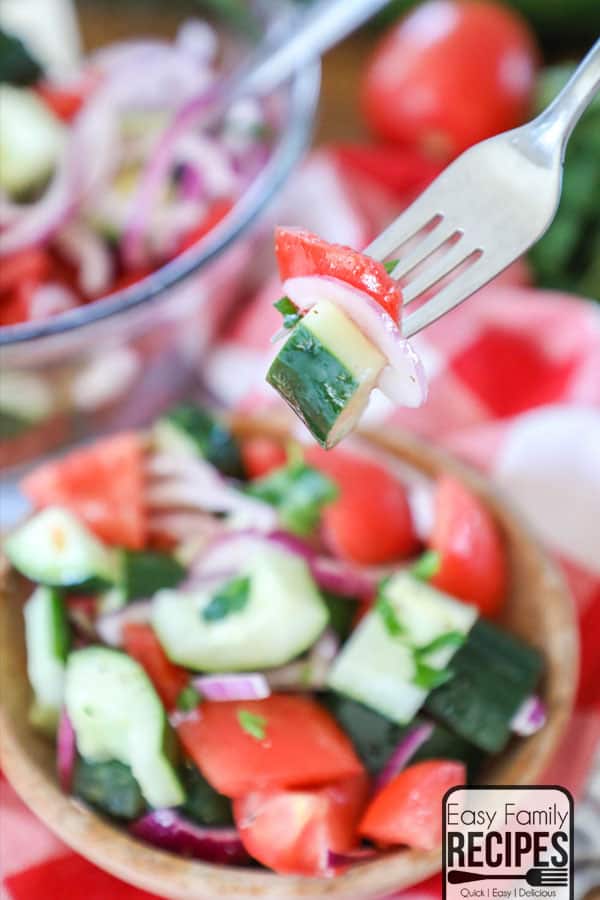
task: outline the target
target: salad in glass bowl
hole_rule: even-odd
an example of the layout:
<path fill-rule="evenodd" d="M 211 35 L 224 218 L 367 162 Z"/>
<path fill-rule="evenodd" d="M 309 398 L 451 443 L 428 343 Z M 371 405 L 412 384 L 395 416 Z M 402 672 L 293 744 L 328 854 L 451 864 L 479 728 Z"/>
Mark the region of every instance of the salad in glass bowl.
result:
<path fill-rule="evenodd" d="M 239 437 L 209 411 L 188 405 L 171 410 L 148 431 L 120 433 L 36 468 L 20 485 L 36 511 L 5 540 L 4 550 L 14 568 L 31 583 L 24 609 L 27 668 L 33 696 L 29 721 L 56 739 L 56 762 L 61 788 L 147 843 L 183 856 L 233 866 L 263 866 L 282 874 L 332 876 L 394 847 L 434 851 L 441 843 L 440 799 L 450 787 L 474 780 L 488 759 L 504 752 L 514 735 L 529 736 L 545 727 L 546 710 L 537 693 L 545 664 L 541 652 L 497 623 L 509 590 L 509 562 L 502 533 L 487 505 L 452 474 L 416 479 L 393 458 L 357 442 L 352 449 L 329 451 L 260 433 Z"/>
<path fill-rule="evenodd" d="M 181 27 L 174 41 L 135 40 L 108 45 L 90 55 L 77 79 L 66 84 L 42 79 L 29 86 L 0 83 L 0 190 L 0 252 L 2 260 L 0 322 L 2 326 L 39 321 L 97 300 L 136 282 L 201 239 L 222 220 L 267 161 L 273 136 L 265 104 L 251 98 L 234 102 L 217 128 L 208 129 L 201 116 L 222 75 L 222 49 L 215 30 L 205 22 L 192 20 Z M 190 124 L 183 131 L 178 124 L 184 111 Z"/>
<path fill-rule="evenodd" d="M 259 101 L 249 97 L 234 102 L 219 124 L 209 128 L 202 115 L 208 101 L 251 46 L 252 41 L 193 19 L 182 26 L 174 40 L 136 39 L 113 44 L 91 53 L 77 77 L 66 83 L 49 80 L 34 69 L 26 84 L 0 83 L 0 335 L 3 389 L 0 398 L 0 465 L 20 465 L 56 446 L 100 431 L 142 424 L 181 395 L 197 376 L 204 351 L 220 322 L 243 291 L 257 233 L 251 230 L 263 208 L 279 190 L 307 144 L 318 91 L 318 66 L 307 68 L 274 93 Z"/>

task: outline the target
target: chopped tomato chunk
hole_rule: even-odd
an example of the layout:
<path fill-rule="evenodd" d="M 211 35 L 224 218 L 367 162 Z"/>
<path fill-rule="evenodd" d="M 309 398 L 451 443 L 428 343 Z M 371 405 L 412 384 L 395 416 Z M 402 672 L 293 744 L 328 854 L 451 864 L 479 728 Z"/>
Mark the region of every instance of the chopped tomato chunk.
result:
<path fill-rule="evenodd" d="M 241 451 L 244 469 L 247 475 L 251 480 L 259 478 L 286 464 L 287 455 L 284 447 L 280 442 L 265 436 L 257 436 L 243 439 L 241 446 Z"/>
<path fill-rule="evenodd" d="M 234 815 L 242 842 L 250 855 L 264 865 L 279 873 L 314 876 L 325 875 L 331 871 L 328 858 L 330 853 L 346 853 L 354 849 L 358 843 L 357 826 L 368 797 L 369 781 L 365 774 L 313 790 L 277 790 L 251 793 L 234 801 Z"/>
<path fill-rule="evenodd" d="M 236 702 L 203 702 L 198 709 L 198 715 L 179 724 L 177 730 L 185 750 L 215 789 L 226 796 L 237 798 L 256 791 L 321 785 L 362 774 L 363 769 L 350 741 L 327 711 L 314 700 L 300 696 L 275 694 L 263 700 Z"/>
<path fill-rule="evenodd" d="M 275 236 L 275 250 L 282 282 L 292 277 L 311 275 L 320 275 L 338 278 L 353 287 L 364 292 L 374 299 L 397 323 L 400 319 L 402 306 L 401 292 L 396 282 L 390 277 L 382 263 L 362 253 L 346 246 L 329 243 L 311 232 L 302 229 L 278 227 Z"/>
<path fill-rule="evenodd" d="M 377 794 L 369 805 L 359 827 L 360 835 L 382 846 L 406 845 L 416 849 L 433 850 L 442 843 L 442 801 L 445 794 L 452 787 L 464 784 L 466 779 L 465 767 L 462 763 L 445 760 L 428 760 L 410 766 L 402 771 Z"/>
<path fill-rule="evenodd" d="M 147 673 L 162 701 L 168 710 L 175 708 L 181 691 L 189 684 L 190 676 L 186 670 L 176 665 L 169 660 L 152 627 L 148 624 L 131 622 L 125 624 L 123 630 L 124 649 L 132 657 L 137 660 Z"/>
<path fill-rule="evenodd" d="M 439 571 L 430 579 L 433 585 L 454 596 L 477 606 L 484 615 L 492 616 L 500 610 L 506 592 L 507 580 L 507 561 L 499 530 L 483 503 L 459 481 L 448 475 L 443 475 L 439 480 L 436 490 L 434 524 L 429 544 L 440 556 Z"/>
<path fill-rule="evenodd" d="M 46 250 L 39 248 L 30 248 L 4 256 L 0 265 L 0 293 L 16 289 L 24 282 L 31 282 L 38 284 L 47 278 L 52 268 L 52 258 Z"/>
<path fill-rule="evenodd" d="M 98 441 L 89 447 L 73 451 L 63 458 L 41 465 L 23 480 L 20 487 L 36 507 L 60 505 L 69 509 L 76 515 L 99 537 L 107 543 L 138 550 L 145 546 L 147 525 L 144 498 L 144 450 L 141 436 L 134 433 L 124 433 Z"/>
<path fill-rule="evenodd" d="M 322 514 L 325 539 L 333 551 L 343 558 L 366 565 L 384 563 L 410 556 L 418 549 L 418 543 L 405 488 L 382 464 L 341 450 L 325 451 L 316 447 L 306 449 L 307 461 L 331 477 L 339 487 L 340 494 L 337 500 L 325 507 Z"/>

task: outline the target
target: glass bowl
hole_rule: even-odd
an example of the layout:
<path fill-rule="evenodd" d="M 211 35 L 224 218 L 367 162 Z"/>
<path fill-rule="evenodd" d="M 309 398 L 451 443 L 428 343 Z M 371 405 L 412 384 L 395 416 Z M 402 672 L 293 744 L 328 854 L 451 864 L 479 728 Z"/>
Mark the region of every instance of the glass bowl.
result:
<path fill-rule="evenodd" d="M 230 212 L 207 236 L 193 247 L 127 289 L 41 322 L 25 323 L 0 329 L 0 467 L 12 480 L 20 468 L 58 448 L 103 432 L 142 425 L 192 389 L 199 378 L 203 357 L 221 322 L 240 298 L 260 235 L 258 225 L 262 211 L 281 189 L 309 142 L 319 89 L 319 66 L 304 68 L 269 99 L 274 136 L 269 159 Z M 240 51 L 241 38 L 228 30 L 226 40 Z M 255 37 L 260 37 L 263 19 L 256 17 Z M 140 27 L 139 8 L 132 20 Z M 243 39 L 245 48 L 251 46 L 247 33 Z"/>

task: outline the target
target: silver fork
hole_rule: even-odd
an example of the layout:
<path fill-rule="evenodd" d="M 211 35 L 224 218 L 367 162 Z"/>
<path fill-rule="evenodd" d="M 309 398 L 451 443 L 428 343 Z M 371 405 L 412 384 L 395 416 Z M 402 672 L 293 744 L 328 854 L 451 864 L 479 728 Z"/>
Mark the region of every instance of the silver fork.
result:
<path fill-rule="evenodd" d="M 405 306 L 413 303 L 413 310 L 403 320 L 403 334 L 409 338 L 458 305 L 514 261 L 542 236 L 553 220 L 560 199 L 565 148 L 573 128 L 600 87 L 600 38 L 585 57 L 561 92 L 542 114 L 528 124 L 486 140 L 470 148 L 444 170 L 422 195 L 367 247 L 365 252 L 377 259 L 400 258 L 390 274 L 402 283 Z"/>

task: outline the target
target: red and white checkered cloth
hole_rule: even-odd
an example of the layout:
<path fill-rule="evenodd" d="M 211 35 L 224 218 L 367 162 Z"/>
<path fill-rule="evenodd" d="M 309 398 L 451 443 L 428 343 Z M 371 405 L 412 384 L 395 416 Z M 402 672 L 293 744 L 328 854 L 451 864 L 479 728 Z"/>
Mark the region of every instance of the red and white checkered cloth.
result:
<path fill-rule="evenodd" d="M 581 626 L 582 668 L 577 707 L 570 731 L 545 783 L 561 783 L 580 795 L 593 757 L 600 744 L 600 307 L 566 296 L 527 288 L 525 268 L 518 266 L 415 340 L 430 376 L 430 400 L 421 410 L 395 410 L 378 398 L 367 412 L 370 422 L 397 422 L 443 445 L 488 472 L 560 560 L 573 592 Z M 0 900 L 149 900 L 151 895 L 118 881 L 71 852 L 27 811 L 5 780 L 0 783 Z M 273 214 L 274 220 L 310 227 L 327 238 L 360 247 L 399 210 L 376 188 L 346 177 L 323 150 L 310 159 Z M 232 324 L 211 357 L 206 377 L 213 391 L 231 405 L 273 403 L 274 396 L 263 382 L 270 335 L 279 327 L 279 317 L 269 305 L 280 293 L 273 278 Z M 442 892 L 438 878 L 400 895 L 405 900 L 437 900 Z"/>

